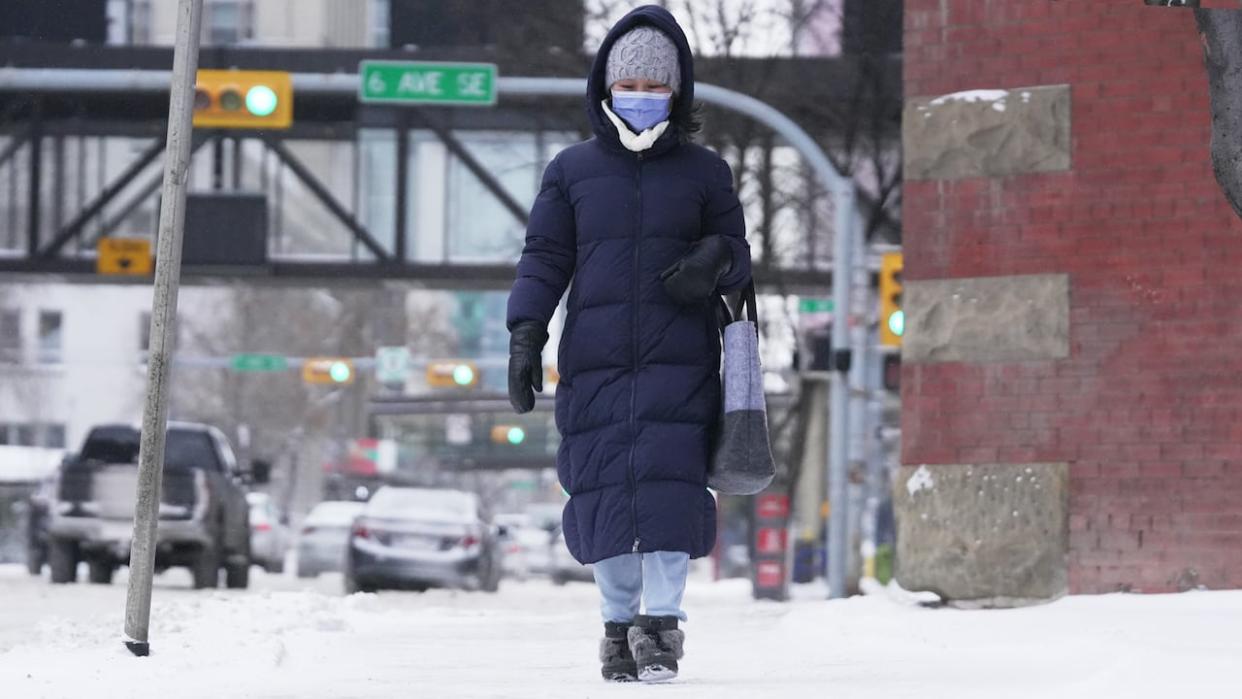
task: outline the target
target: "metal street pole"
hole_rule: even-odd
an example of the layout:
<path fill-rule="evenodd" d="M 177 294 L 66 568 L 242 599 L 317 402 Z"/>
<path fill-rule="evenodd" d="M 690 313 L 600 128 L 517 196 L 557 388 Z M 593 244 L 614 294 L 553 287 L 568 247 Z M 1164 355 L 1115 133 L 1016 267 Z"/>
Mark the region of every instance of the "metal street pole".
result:
<path fill-rule="evenodd" d="M 187 178 L 191 154 L 193 101 L 202 13 L 202 0 L 179 0 L 164 172 L 151 320 L 148 381 L 140 444 L 138 489 L 131 551 L 125 622 L 125 645 L 135 656 L 149 655 L 148 637 L 157 527 L 168 408 L 168 388 L 180 273 Z"/>
<path fill-rule="evenodd" d="M 827 542 L 829 599 L 845 598 L 848 548 L 848 515 L 847 492 L 849 441 L 849 372 L 851 361 L 851 342 L 849 322 L 852 309 L 852 256 L 858 218 L 853 187 L 849 186 L 837 192 L 835 198 L 834 262 L 833 283 L 834 311 L 831 338 L 833 354 L 829 400 L 829 430 L 828 499 L 830 510 Z"/>

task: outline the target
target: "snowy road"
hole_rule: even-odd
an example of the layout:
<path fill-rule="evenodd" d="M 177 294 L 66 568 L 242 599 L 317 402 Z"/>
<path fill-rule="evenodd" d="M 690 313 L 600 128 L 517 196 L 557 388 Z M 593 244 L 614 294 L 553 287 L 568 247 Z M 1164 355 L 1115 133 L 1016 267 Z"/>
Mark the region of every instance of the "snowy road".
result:
<path fill-rule="evenodd" d="M 120 644 L 125 585 L 56 587 L 28 577 L 17 567 L 0 565 L 0 697 L 151 697 L 168 698 L 347 697 L 614 697 L 656 693 L 662 697 L 759 698 L 1088 698 L 1092 699 L 1191 696 L 1213 699 L 1242 696 L 1242 592 L 1203 592 L 1171 596 L 1114 596 L 1069 598 L 1043 607 L 1009 611 L 966 611 L 918 608 L 881 595 L 831 603 L 809 599 L 785 604 L 751 603 L 745 583 L 694 583 L 687 595 L 687 656 L 680 681 L 664 687 L 605 685 L 597 676 L 595 590 L 587 584 L 506 583 L 499 595 L 434 592 L 340 596 L 340 577 L 328 576 L 311 583 L 257 573 L 249 592 L 195 593 L 178 570 L 158 578 L 152 629 L 153 657 L 132 659 Z"/>

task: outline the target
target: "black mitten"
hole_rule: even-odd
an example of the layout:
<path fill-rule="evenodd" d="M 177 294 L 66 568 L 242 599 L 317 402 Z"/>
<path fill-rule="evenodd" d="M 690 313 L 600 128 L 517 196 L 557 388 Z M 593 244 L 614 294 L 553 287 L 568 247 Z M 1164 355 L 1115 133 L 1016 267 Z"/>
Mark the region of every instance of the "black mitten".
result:
<path fill-rule="evenodd" d="M 727 241 L 719 235 L 711 235 L 703 238 L 696 243 L 689 253 L 664 271 L 660 276 L 669 295 L 677 302 L 684 305 L 698 304 L 709 300 L 714 294 L 719 280 L 728 272 L 732 265 L 732 251 Z"/>
<path fill-rule="evenodd" d="M 511 331 L 508 371 L 508 388 L 511 405 L 519 413 L 526 413 L 533 409 L 535 402 L 535 391 L 542 391 L 543 383 L 542 349 L 548 338 L 546 330 L 542 324 L 536 321 L 524 321 L 515 325 Z"/>

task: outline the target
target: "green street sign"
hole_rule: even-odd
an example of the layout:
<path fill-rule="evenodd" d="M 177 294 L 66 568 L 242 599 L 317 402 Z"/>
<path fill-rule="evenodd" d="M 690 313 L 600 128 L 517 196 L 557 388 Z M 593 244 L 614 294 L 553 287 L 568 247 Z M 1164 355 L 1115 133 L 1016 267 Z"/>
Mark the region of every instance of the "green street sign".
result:
<path fill-rule="evenodd" d="M 365 103 L 420 104 L 491 106 L 497 102 L 497 68 L 496 64 L 366 60 L 360 63 L 359 100 Z"/>
<path fill-rule="evenodd" d="M 815 298 L 801 298 L 799 301 L 799 313 L 828 313 L 833 311 L 834 307 L 834 303 L 832 299 Z"/>
<path fill-rule="evenodd" d="M 285 371 L 288 367 L 287 361 L 284 356 L 265 354 L 237 354 L 232 357 L 231 364 L 232 370 L 240 372 L 272 372 Z"/>

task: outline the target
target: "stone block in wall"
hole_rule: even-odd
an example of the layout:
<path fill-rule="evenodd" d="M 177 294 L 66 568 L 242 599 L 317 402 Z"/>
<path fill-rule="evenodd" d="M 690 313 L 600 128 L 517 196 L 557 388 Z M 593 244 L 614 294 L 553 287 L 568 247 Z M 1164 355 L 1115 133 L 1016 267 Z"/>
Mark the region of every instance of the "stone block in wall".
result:
<path fill-rule="evenodd" d="M 1066 463 L 904 466 L 894 483 L 893 500 L 897 526 L 896 578 L 903 589 L 935 592 L 948 602 L 966 606 L 1012 606 L 1051 600 L 1067 593 L 1068 584 L 1068 468 Z"/>
<path fill-rule="evenodd" d="M 941 180 L 977 177 L 996 177 L 1028 173 L 1065 171 L 1071 168 L 1071 96 L 1068 84 L 1003 90 L 977 90 L 936 97 L 915 97 L 907 100 L 903 117 L 904 177 L 914 180 Z"/>
<path fill-rule="evenodd" d="M 1069 279 L 1065 274 L 1047 274 L 932 280 L 909 280 L 904 283 L 905 334 L 902 343 L 903 362 L 937 362 L 958 361 L 975 362 L 1053 360 L 1065 358 L 1069 353 Z"/>

